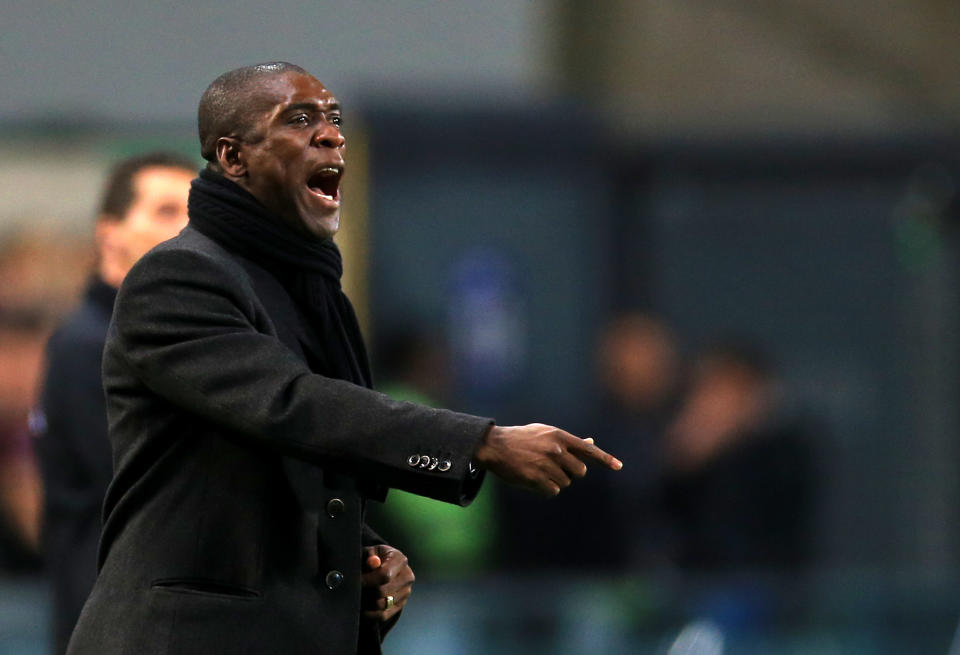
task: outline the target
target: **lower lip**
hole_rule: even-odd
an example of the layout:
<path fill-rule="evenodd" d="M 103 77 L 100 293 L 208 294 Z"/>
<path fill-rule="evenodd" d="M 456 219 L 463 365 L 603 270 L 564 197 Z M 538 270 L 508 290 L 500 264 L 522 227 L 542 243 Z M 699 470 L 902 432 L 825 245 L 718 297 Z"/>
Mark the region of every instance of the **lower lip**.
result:
<path fill-rule="evenodd" d="M 340 208 L 340 196 L 339 191 L 335 197 L 327 196 L 323 194 L 317 193 L 308 188 L 308 194 L 325 206 L 331 208 Z"/>

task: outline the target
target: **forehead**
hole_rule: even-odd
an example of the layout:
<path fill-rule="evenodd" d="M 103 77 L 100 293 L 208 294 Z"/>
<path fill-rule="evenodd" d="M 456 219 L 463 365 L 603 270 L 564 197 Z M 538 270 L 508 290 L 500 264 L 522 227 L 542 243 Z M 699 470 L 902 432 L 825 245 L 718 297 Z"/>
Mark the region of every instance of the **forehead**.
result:
<path fill-rule="evenodd" d="M 176 167 L 164 166 L 148 166 L 137 172 L 132 179 L 132 184 L 135 200 L 142 200 L 154 197 L 176 194 L 186 196 L 191 181 L 196 174 L 188 170 Z"/>
<path fill-rule="evenodd" d="M 297 73 L 286 73 L 267 78 L 258 84 L 252 94 L 257 103 L 277 109 L 293 104 L 308 103 L 322 105 L 337 104 L 336 98 L 320 81 L 309 75 Z"/>

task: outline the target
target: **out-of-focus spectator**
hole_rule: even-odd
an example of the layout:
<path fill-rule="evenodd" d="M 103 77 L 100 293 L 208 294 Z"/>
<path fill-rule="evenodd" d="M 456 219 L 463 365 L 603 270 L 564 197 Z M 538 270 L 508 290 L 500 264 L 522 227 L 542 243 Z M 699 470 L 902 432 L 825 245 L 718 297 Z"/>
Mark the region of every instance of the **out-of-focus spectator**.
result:
<path fill-rule="evenodd" d="M 39 542 L 41 494 L 39 475 L 29 440 L 28 417 L 35 400 L 37 382 L 42 368 L 43 348 L 51 326 L 76 289 L 76 273 L 89 264 L 72 239 L 57 238 L 40 230 L 21 229 L 4 232 L 0 237 L 0 570 L 24 572 L 38 570 L 37 546 Z"/>
<path fill-rule="evenodd" d="M 602 333 L 598 348 L 597 358 L 598 374 L 608 398 L 608 404 L 632 424 L 637 420 L 649 424 L 661 423 L 675 396 L 681 372 L 675 336 L 665 322 L 655 316 L 639 313 L 628 313 L 620 316 L 611 321 Z"/>
<path fill-rule="evenodd" d="M 490 565 L 496 538 L 496 523 L 494 515 L 494 493 L 490 487 L 480 492 L 467 510 L 395 489 L 391 491 L 384 505 L 371 503 L 367 506 L 371 522 L 390 542 L 398 545 L 423 573 L 417 575 L 457 578 L 481 572 Z M 396 399 L 432 406 L 446 406 L 445 397 L 450 379 L 447 356 L 440 340 L 426 330 L 407 326 L 390 331 L 379 343 L 376 352 L 376 375 L 384 381 L 377 384 L 377 389 Z"/>
<path fill-rule="evenodd" d="M 661 564 L 664 556 L 663 529 L 659 521 L 658 498 L 662 461 L 662 433 L 676 402 L 681 376 L 681 369 L 676 338 L 666 323 L 652 314 L 626 313 L 612 320 L 602 333 L 597 352 L 597 366 L 602 395 L 595 431 L 598 442 L 630 463 L 630 475 L 604 478 L 606 490 L 602 496 L 611 509 L 610 533 L 607 537 L 612 563 L 619 567 L 647 568 Z"/>
<path fill-rule="evenodd" d="M 664 509 L 673 529 L 673 552 L 675 563 L 684 569 L 725 573 L 756 570 L 795 571 L 807 563 L 811 555 L 811 526 L 816 482 L 811 441 L 804 430 L 783 420 L 780 410 L 780 388 L 769 360 L 748 342 L 728 341 L 707 350 L 695 364 L 689 391 L 677 415 L 665 434 L 668 470 L 664 487 Z"/>
<path fill-rule="evenodd" d="M 17 312 L 25 311 L 39 320 L 47 328 L 70 309 L 73 301 L 83 282 L 82 273 L 89 268 L 92 258 L 88 241 L 68 232 L 56 232 L 45 229 L 16 229 L 0 234 L 0 307 Z M 36 388 L 28 390 L 31 395 L 36 392 Z"/>
<path fill-rule="evenodd" d="M 187 194 L 197 168 L 191 160 L 167 153 L 151 153 L 118 162 L 108 178 L 96 223 L 96 273 L 90 278 L 80 306 L 63 322 L 50 339 L 47 349 L 47 364 L 36 443 L 42 469 L 45 492 L 43 542 L 53 588 L 55 653 L 62 653 L 94 581 L 101 524 L 101 505 L 113 473 L 100 364 L 117 289 L 133 264 L 153 246 L 176 235 L 187 224 Z"/>
<path fill-rule="evenodd" d="M 593 437 L 601 448 L 621 454 L 629 470 L 620 476 L 603 476 L 591 471 L 570 492 L 548 502 L 532 501 L 509 489 L 502 489 L 498 519 L 505 525 L 502 556 L 506 565 L 524 569 L 557 567 L 588 572 L 605 571 L 645 570 L 659 565 L 663 559 L 662 528 L 658 520 L 658 484 L 660 480 L 660 436 L 676 396 L 680 373 L 675 337 L 664 323 L 653 315 L 631 312 L 617 316 L 604 326 L 598 337 L 595 355 L 596 376 L 600 386 L 598 404 L 582 403 L 573 422 L 576 434 Z M 591 381 L 584 379 L 585 396 Z"/>
<path fill-rule="evenodd" d="M 43 345 L 47 335 L 45 316 L 37 308 L 0 306 L 0 568 L 9 571 L 20 571 L 34 569 L 37 563 L 36 553 L 39 541 L 40 487 L 35 464 L 30 447 L 27 417 L 32 403 L 42 360 Z"/>

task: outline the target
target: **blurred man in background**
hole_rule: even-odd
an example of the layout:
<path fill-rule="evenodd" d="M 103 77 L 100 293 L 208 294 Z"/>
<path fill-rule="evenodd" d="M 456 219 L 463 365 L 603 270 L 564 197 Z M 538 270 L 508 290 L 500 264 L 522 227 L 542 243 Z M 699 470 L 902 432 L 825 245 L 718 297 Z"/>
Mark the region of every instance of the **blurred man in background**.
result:
<path fill-rule="evenodd" d="M 662 473 L 664 429 L 676 407 L 682 375 L 677 339 L 669 325 L 657 316 L 639 312 L 627 312 L 615 317 L 603 329 L 596 353 L 597 375 L 602 388 L 601 411 L 595 420 L 598 441 L 636 464 L 638 470 L 629 476 L 605 477 L 598 481 L 606 487 L 600 497 L 605 499 L 610 515 L 605 548 L 609 550 L 608 562 L 613 568 L 650 569 L 663 563 L 665 557 L 663 527 L 659 518 L 659 483 Z"/>
<path fill-rule="evenodd" d="M 65 653 L 67 642 L 96 576 L 96 554 L 101 525 L 100 511 L 113 472 L 101 375 L 101 361 L 105 339 L 118 287 L 133 264 L 153 246 L 176 235 L 187 224 L 187 195 L 197 167 L 189 159 L 173 154 L 155 152 L 127 159 L 116 164 L 107 181 L 96 224 L 97 269 L 89 281 L 81 304 L 54 333 L 47 347 L 47 368 L 37 425 L 37 447 L 45 489 L 43 542 L 53 587 L 53 625 L 55 653 Z"/>
<path fill-rule="evenodd" d="M 32 574 L 40 569 L 39 545 L 42 497 L 39 471 L 30 441 L 29 416 L 36 403 L 36 394 L 43 367 L 45 345 L 53 327 L 64 314 L 59 310 L 75 297 L 80 287 L 78 281 L 90 265 L 90 249 L 78 247 L 73 241 L 60 239 L 35 224 L 28 228 L 3 229 L 0 233 L 0 574 Z"/>
<path fill-rule="evenodd" d="M 48 321 L 40 309 L 27 307 L 7 307 L 0 305 L 0 407 L 0 573 L 23 573 L 40 568 L 38 559 L 40 487 L 35 462 L 30 449 L 27 415 L 34 400 L 36 380 L 41 366 L 44 340 L 49 333 Z"/>
<path fill-rule="evenodd" d="M 623 459 L 632 462 L 629 476 L 589 476 L 572 491 L 545 505 L 538 505 L 509 489 L 498 490 L 498 519 L 503 525 L 499 546 L 504 564 L 523 570 L 553 568 L 587 571 L 649 571 L 665 563 L 664 531 L 659 510 L 659 485 L 662 473 L 662 434 L 677 401 L 682 374 L 676 337 L 668 324 L 656 315 L 637 311 L 626 311 L 612 316 L 599 330 L 593 355 L 599 402 L 582 404 L 582 413 L 574 419 L 581 433 L 595 435 L 597 442 L 613 452 L 630 454 Z M 553 544 L 544 551 L 542 543 Z"/>
<path fill-rule="evenodd" d="M 694 365 L 689 391 L 665 435 L 666 477 L 664 488 L 665 510 L 673 532 L 673 560 L 681 568 L 698 572 L 731 573 L 755 571 L 792 572 L 807 564 L 811 555 L 811 530 L 817 481 L 813 464 L 812 445 L 804 429 L 783 419 L 777 379 L 768 358 L 751 343 L 739 339 L 723 342 L 706 350 Z"/>

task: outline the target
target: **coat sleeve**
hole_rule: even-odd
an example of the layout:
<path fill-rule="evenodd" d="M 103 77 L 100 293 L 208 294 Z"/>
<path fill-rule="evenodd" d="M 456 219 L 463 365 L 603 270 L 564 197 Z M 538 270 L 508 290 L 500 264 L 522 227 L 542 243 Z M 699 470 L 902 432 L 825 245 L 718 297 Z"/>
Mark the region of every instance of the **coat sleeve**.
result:
<path fill-rule="evenodd" d="M 270 318 L 264 314 L 240 265 L 198 250 L 162 248 L 150 252 L 129 273 L 118 296 L 107 349 L 116 351 L 136 378 L 154 393 L 224 429 L 226 434 L 278 453 L 373 480 L 381 484 L 452 503 L 468 504 L 479 489 L 483 474 L 476 475 L 469 462 L 475 447 L 492 424 L 492 420 L 398 401 L 355 384 L 314 374 L 295 353 L 269 332 Z"/>

